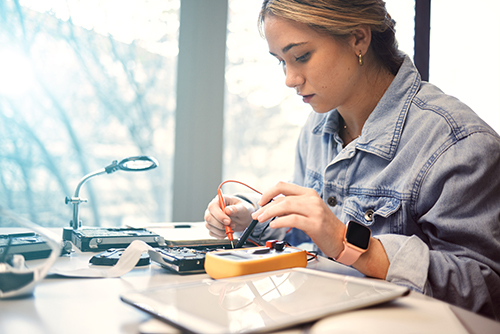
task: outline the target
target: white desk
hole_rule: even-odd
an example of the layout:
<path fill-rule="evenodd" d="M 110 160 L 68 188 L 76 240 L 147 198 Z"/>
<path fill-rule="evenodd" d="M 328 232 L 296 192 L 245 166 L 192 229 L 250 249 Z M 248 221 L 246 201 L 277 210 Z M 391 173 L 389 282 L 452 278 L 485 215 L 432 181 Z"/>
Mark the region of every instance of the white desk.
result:
<path fill-rule="evenodd" d="M 104 333 L 108 334 L 121 333 L 179 333 L 176 329 L 155 321 L 148 315 L 122 302 L 119 298 L 120 294 L 130 290 L 141 289 L 172 283 L 198 280 L 208 278 L 206 274 L 180 276 L 153 264 L 149 266 L 135 269 L 120 278 L 95 279 L 65 278 L 47 278 L 38 284 L 32 297 L 12 300 L 0 300 L 0 334 L 46 334 L 73 333 L 77 334 Z M 409 296 L 388 304 L 329 317 L 315 323 L 285 331 L 287 333 L 320 333 L 338 331 L 344 333 L 434 333 L 500 333 L 500 323 L 495 322 L 468 312 L 452 308 L 447 304 L 412 292 Z M 58 259 L 56 265 L 60 267 L 85 265 L 94 253 L 84 253 L 76 252 L 70 256 L 65 256 Z M 308 267 L 340 273 L 356 273 L 355 271 L 326 259 L 322 258 L 310 263 Z M 454 312 L 457 312 L 465 323 L 464 327 Z"/>

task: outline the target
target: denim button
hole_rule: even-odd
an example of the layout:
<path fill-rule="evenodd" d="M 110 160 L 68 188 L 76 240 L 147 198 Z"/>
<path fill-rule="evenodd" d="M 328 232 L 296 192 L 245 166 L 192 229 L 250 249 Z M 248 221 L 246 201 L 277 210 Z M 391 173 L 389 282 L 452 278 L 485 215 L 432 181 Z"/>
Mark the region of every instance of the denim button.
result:
<path fill-rule="evenodd" d="M 364 216 L 365 220 L 371 222 L 373 219 L 374 210 L 370 209 L 366 211 Z"/>
<path fill-rule="evenodd" d="M 328 205 L 332 206 L 330 207 L 335 207 L 337 205 L 337 201 L 336 197 L 332 196 L 328 198 L 327 201 Z"/>

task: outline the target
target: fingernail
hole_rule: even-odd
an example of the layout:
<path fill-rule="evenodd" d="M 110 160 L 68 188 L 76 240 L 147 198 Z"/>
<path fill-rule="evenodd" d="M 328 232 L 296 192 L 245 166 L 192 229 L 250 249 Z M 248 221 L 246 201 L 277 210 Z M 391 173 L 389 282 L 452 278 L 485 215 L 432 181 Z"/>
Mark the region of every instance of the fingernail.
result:
<path fill-rule="evenodd" d="M 229 225 L 230 224 L 230 220 L 228 219 L 223 219 L 223 223 L 226 225 Z"/>

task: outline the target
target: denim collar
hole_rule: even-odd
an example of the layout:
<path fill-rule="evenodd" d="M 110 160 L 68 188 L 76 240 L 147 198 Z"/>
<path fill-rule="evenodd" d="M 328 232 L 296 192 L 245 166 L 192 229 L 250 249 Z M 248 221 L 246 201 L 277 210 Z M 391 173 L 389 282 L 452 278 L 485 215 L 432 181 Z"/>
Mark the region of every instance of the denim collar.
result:
<path fill-rule="evenodd" d="M 421 77 L 410 58 L 406 56 L 403 63 L 393 81 L 365 123 L 361 134 L 356 143 L 356 149 L 362 150 L 379 156 L 390 161 L 394 156 L 400 140 L 405 120 L 412 101 L 418 90 L 421 84 Z M 316 135 L 333 134 L 339 132 L 340 115 L 336 109 L 322 115 L 316 114 L 316 122 L 312 129 L 312 133 Z"/>

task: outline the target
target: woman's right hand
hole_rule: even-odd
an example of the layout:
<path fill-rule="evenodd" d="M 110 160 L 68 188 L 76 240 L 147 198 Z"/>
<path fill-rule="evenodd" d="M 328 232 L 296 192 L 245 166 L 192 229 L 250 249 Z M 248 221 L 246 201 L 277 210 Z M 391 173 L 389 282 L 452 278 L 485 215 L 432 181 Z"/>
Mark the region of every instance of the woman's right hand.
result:
<path fill-rule="evenodd" d="M 249 224 L 252 220 L 251 214 L 257 209 L 248 202 L 237 197 L 224 195 L 224 197 L 226 208 L 224 212 L 221 210 L 217 196 L 209 203 L 204 216 L 206 228 L 208 229 L 211 236 L 219 239 L 223 239 L 226 237 L 225 226 L 229 225 L 235 232 L 243 231 Z"/>

